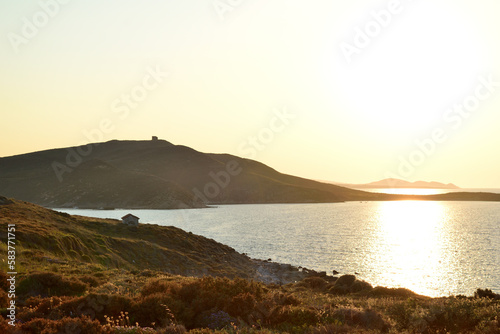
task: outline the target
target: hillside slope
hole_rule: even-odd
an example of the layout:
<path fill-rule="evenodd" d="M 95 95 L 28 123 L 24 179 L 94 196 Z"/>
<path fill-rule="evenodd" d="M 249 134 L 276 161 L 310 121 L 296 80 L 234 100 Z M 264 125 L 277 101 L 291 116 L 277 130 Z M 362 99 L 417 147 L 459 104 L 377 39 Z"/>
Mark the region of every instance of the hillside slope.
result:
<path fill-rule="evenodd" d="M 172 144 L 166 141 L 114 141 L 77 147 L 44 151 L 4 158 L 0 158 L 0 188 L 4 195 L 50 207 L 85 207 L 90 208 L 113 207 L 138 208 L 178 208 L 201 207 L 205 204 L 238 203 L 293 203 L 316 202 L 337 202 L 362 197 L 363 192 L 282 174 L 267 166 L 258 162 L 224 154 L 205 154 L 184 146 Z"/>
<path fill-rule="evenodd" d="M 328 203 L 359 200 L 401 200 L 408 199 L 431 200 L 477 200 L 500 201 L 500 194 L 489 194 L 457 193 L 452 195 L 416 196 L 392 195 L 366 192 L 283 174 L 259 162 L 226 154 L 206 154 L 182 145 L 174 145 L 164 140 L 144 141 L 114 141 L 82 146 L 44 151 L 4 158 L 0 158 L 0 189 L 3 195 L 49 207 L 112 208 L 143 208 L 166 209 L 203 207 L 207 204 L 288 203 Z"/>
<path fill-rule="evenodd" d="M 210 239 L 188 233 L 177 228 L 146 224 L 141 224 L 137 227 L 128 226 L 116 220 L 73 216 L 43 208 L 33 204 L 5 198 L 0 196 L 0 229 L 7 232 L 7 224 L 15 224 L 18 260 L 23 261 L 28 259 L 41 261 L 58 262 L 64 261 L 99 265 L 105 268 L 118 268 L 132 270 L 150 269 L 175 274 L 200 276 L 205 275 L 254 278 L 256 270 L 255 262 L 246 256 L 238 253 L 233 249 Z"/>

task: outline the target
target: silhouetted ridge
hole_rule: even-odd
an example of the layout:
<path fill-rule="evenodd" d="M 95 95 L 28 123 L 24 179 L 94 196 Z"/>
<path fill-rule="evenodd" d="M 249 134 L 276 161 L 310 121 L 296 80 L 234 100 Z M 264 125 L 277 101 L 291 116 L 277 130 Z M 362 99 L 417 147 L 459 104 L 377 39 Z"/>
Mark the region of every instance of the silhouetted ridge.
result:
<path fill-rule="evenodd" d="M 9 157 L 0 159 L 0 189 L 7 196 L 51 207 L 74 207 L 97 208 L 107 207 L 126 208 L 156 208 L 161 209 L 203 207 L 207 204 L 288 203 L 326 203 L 359 200 L 390 200 L 411 199 L 434 200 L 479 200 L 500 201 L 500 195 L 464 193 L 427 196 L 415 196 L 393 195 L 366 192 L 289 175 L 283 174 L 268 166 L 259 162 L 226 154 L 206 154 L 185 146 L 173 144 L 163 140 L 139 141 L 122 141 L 114 140 L 109 142 L 43 151 Z"/>

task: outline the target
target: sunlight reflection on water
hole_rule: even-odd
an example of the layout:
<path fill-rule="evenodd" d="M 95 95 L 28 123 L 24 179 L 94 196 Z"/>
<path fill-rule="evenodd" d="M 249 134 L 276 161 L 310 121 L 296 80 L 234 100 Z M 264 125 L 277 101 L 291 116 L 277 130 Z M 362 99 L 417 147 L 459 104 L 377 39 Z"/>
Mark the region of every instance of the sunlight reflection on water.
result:
<path fill-rule="evenodd" d="M 70 209 L 60 210 L 68 213 L 88 216 L 119 218 L 129 212 L 140 217 L 141 222 L 178 227 L 228 245 L 255 258 L 265 259 L 271 258 L 275 261 L 330 272 L 334 269 L 344 274 L 359 272 L 358 276 L 374 285 L 408 288 L 420 294 L 431 296 L 458 294 L 472 295 L 476 288 L 490 288 L 499 293 L 500 286 L 500 203 L 470 202 L 397 201 L 393 202 L 354 202 L 330 204 L 304 204 L 224 205 L 214 209 L 176 210 L 124 210 L 102 211 Z"/>
<path fill-rule="evenodd" d="M 444 282 L 437 282 L 436 273 L 442 271 L 446 257 L 442 245 L 446 243 L 444 239 L 446 235 L 446 214 L 442 205 L 438 202 L 403 201 L 380 203 L 375 216 L 377 227 L 372 239 L 371 250 L 367 251 L 379 255 L 378 262 L 382 261 L 386 262 L 383 266 L 393 268 L 388 272 L 382 273 L 371 279 L 381 284 L 387 284 L 405 287 L 426 295 L 433 295 L 437 292 L 432 290 L 432 283 L 429 287 L 429 280 L 439 286 Z M 422 284 L 425 280 L 426 285 Z"/>

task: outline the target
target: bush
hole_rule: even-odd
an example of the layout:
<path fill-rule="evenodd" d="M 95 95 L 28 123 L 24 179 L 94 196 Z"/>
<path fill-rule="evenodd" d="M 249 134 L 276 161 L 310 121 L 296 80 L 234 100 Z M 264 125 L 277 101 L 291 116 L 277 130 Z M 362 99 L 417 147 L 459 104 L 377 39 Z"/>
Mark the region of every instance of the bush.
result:
<path fill-rule="evenodd" d="M 0 308 L 7 308 L 9 305 L 9 300 L 7 292 L 3 291 L 5 290 L 0 290 Z"/>
<path fill-rule="evenodd" d="M 383 318 L 378 312 L 371 310 L 361 310 L 353 308 L 340 308 L 334 312 L 334 317 L 338 319 L 342 323 L 346 324 L 350 326 L 357 326 L 365 328 L 370 330 L 385 331 L 390 327 Z"/>
<path fill-rule="evenodd" d="M 26 295 L 35 296 L 39 295 L 43 297 L 52 296 L 70 296 L 81 295 L 87 290 L 88 286 L 87 284 L 75 278 L 68 279 L 58 274 L 46 272 L 47 273 L 35 273 L 28 276 L 20 281 L 17 291 L 19 295 Z"/>
<path fill-rule="evenodd" d="M 224 278 L 204 277 L 200 279 L 185 279 L 179 283 L 160 279 L 152 280 L 142 289 L 141 294 L 144 299 L 151 295 L 161 299 L 162 304 L 167 306 L 175 316 L 177 320 L 190 329 L 202 326 L 206 317 L 216 311 L 222 311 L 233 317 L 245 316 L 253 309 L 258 301 L 262 300 L 265 290 L 262 284 L 242 279 L 232 279 Z M 150 305 L 144 304 L 145 308 L 152 307 L 157 307 L 157 302 Z M 149 319 L 146 314 L 141 314 L 141 318 Z M 205 313 L 205 317 L 198 316 Z"/>
<path fill-rule="evenodd" d="M 1 315 L 0 318 L 0 333 L 8 334 L 12 333 L 13 327 L 8 324 L 8 320 L 4 319 Z"/>
<path fill-rule="evenodd" d="M 496 299 L 494 300 L 500 299 L 500 295 L 495 293 L 490 289 L 484 289 L 486 290 L 481 289 L 477 289 L 477 290 L 474 294 L 475 297 L 478 298 L 485 298 Z"/>
<path fill-rule="evenodd" d="M 377 286 L 377 287 L 373 288 L 368 294 L 369 296 L 378 297 L 391 297 L 406 298 L 418 296 L 415 293 L 408 289 L 402 288 L 389 288 Z"/>
<path fill-rule="evenodd" d="M 322 278 L 320 277 L 309 277 L 304 279 L 296 285 L 300 286 L 305 287 L 307 288 L 321 291 L 324 290 L 328 283 Z"/>
<path fill-rule="evenodd" d="M 279 325 L 306 326 L 315 325 L 319 323 L 320 317 L 319 313 L 315 309 L 298 306 L 285 306 L 281 307 L 277 307 L 272 313 L 269 320 L 271 324 L 276 326 Z"/>
<path fill-rule="evenodd" d="M 67 317 L 60 320 L 36 319 L 30 321 L 21 325 L 21 329 L 23 332 L 35 334 L 71 334 L 75 333 L 84 334 L 106 334 L 105 328 L 97 321 L 95 319 L 94 321 L 87 317 L 77 318 L 71 318 Z"/>
<path fill-rule="evenodd" d="M 132 308 L 133 302 L 129 297 L 117 295 L 99 294 L 90 294 L 86 296 L 63 301 L 55 310 L 61 314 L 68 316 L 87 316 L 97 319 L 103 323 L 105 323 L 105 316 L 118 318 L 121 314 L 121 312 L 130 312 Z"/>
<path fill-rule="evenodd" d="M 79 277 L 79 280 L 87 284 L 91 287 L 96 287 L 102 284 L 103 284 L 103 280 L 99 279 L 94 276 L 86 275 L 84 275 Z"/>
<path fill-rule="evenodd" d="M 42 318 L 49 317 L 52 319 L 59 319 L 63 317 L 60 313 L 56 312 L 58 314 L 51 314 L 62 302 L 62 298 L 58 297 L 43 298 L 39 297 L 29 297 L 25 303 L 27 307 L 20 309 L 18 316 L 19 319 L 25 322 L 29 321 L 35 318 Z"/>
<path fill-rule="evenodd" d="M 255 296 L 247 292 L 245 293 L 241 293 L 233 297 L 230 304 L 229 308 L 232 315 L 237 317 L 246 315 L 250 313 L 254 309 L 256 302 Z"/>
<path fill-rule="evenodd" d="M 351 286 L 349 290 L 353 293 L 369 291 L 373 290 L 373 289 L 372 285 L 364 281 L 356 280 Z"/>
<path fill-rule="evenodd" d="M 219 329 L 229 329 L 237 320 L 229 315 L 229 314 L 223 311 L 217 311 L 217 312 L 209 314 L 204 320 L 205 324 L 202 326 L 205 327 L 215 330 Z"/>
<path fill-rule="evenodd" d="M 333 294 L 338 295 L 343 295 L 351 293 L 367 292 L 372 290 L 373 288 L 370 284 L 364 281 L 359 280 L 358 281 L 354 275 L 345 275 L 337 279 L 332 287 L 328 291 Z"/>
<path fill-rule="evenodd" d="M 353 284 L 356 279 L 357 278 L 353 275 L 344 275 L 340 277 L 335 281 L 335 286 L 342 286 L 349 287 Z"/>
<path fill-rule="evenodd" d="M 0 289 L 6 292 L 9 290 L 9 284 L 7 280 L 9 278 L 5 271 L 0 270 Z"/>
<path fill-rule="evenodd" d="M 168 306 L 171 299 L 167 294 L 157 293 L 145 297 L 135 304 L 131 313 L 132 321 L 137 322 L 142 326 L 150 326 L 157 327 L 155 326 L 163 327 L 175 323 L 175 318 Z"/>
<path fill-rule="evenodd" d="M 166 281 L 163 279 L 155 279 L 150 281 L 143 287 L 141 291 L 141 295 L 145 297 L 146 296 L 158 293 L 180 294 L 181 286 L 177 283 Z"/>

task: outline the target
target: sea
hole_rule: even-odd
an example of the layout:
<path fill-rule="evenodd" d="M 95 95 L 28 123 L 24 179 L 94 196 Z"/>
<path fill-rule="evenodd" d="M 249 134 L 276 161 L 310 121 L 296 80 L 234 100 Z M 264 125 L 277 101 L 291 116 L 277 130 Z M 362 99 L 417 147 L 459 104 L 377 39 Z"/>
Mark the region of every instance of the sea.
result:
<path fill-rule="evenodd" d="M 419 294 L 434 297 L 456 295 L 473 295 L 478 288 L 488 288 L 500 294 L 500 202 L 418 201 L 358 202 L 319 204 L 268 204 L 222 205 L 206 209 L 172 210 L 103 210 L 57 209 L 68 214 L 119 219 L 129 212 L 139 217 L 141 223 L 177 227 L 189 232 L 211 238 L 253 258 L 289 264 L 332 274 L 334 270 L 342 274 L 353 274 L 375 286 L 398 287 L 407 288 Z M 431 194 L 449 192 L 449 190 L 421 189 L 369 189 L 376 192 Z M 484 191 L 500 193 L 500 189 L 468 189 L 464 191 Z"/>

